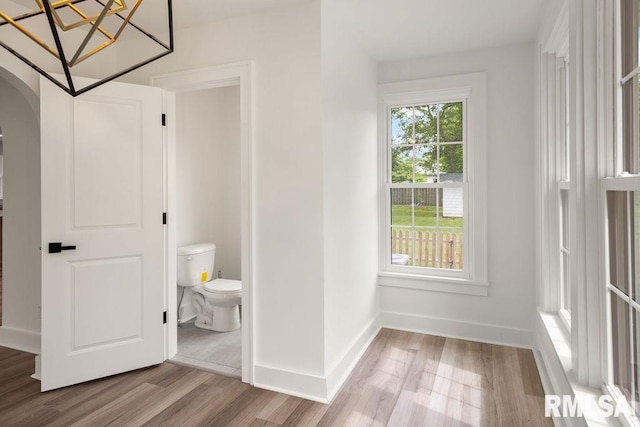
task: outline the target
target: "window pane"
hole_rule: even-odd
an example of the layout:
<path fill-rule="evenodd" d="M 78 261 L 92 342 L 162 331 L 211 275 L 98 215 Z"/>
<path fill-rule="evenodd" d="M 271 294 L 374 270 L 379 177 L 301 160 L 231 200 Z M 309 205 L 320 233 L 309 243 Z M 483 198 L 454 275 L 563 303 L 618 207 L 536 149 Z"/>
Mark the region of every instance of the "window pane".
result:
<path fill-rule="evenodd" d="M 415 183 L 436 182 L 436 167 L 435 163 L 437 158 L 437 149 L 435 144 L 431 144 L 427 145 L 414 145 L 415 165 Z"/>
<path fill-rule="evenodd" d="M 640 134 L 639 129 L 638 102 L 638 98 L 640 79 L 640 74 L 625 83 L 622 87 L 622 99 L 623 107 L 622 111 L 623 129 L 622 153 L 623 159 L 623 170 L 632 173 L 636 173 L 640 172 L 640 145 L 639 138 Z"/>
<path fill-rule="evenodd" d="M 391 248 L 392 256 L 391 263 L 395 265 L 413 265 L 412 258 L 414 252 L 413 248 L 414 244 L 413 232 L 411 228 L 399 227 L 392 227 L 391 234 Z"/>
<path fill-rule="evenodd" d="M 412 189 L 399 188 L 394 188 L 390 190 L 391 202 L 391 226 L 397 226 L 412 227 L 412 212 L 413 214 L 412 205 L 413 204 L 412 197 Z"/>
<path fill-rule="evenodd" d="M 463 144 L 452 144 L 450 145 L 439 145 L 439 159 L 440 177 L 439 182 L 463 182 L 463 167 L 464 163 L 463 150 Z"/>
<path fill-rule="evenodd" d="M 607 196 L 609 244 L 609 257 L 610 283 L 615 286 L 626 294 L 629 292 L 629 271 L 628 240 L 629 236 L 628 221 L 628 201 L 627 192 L 621 191 L 608 191 Z"/>
<path fill-rule="evenodd" d="M 561 282 L 562 294 L 562 308 L 570 312 L 571 311 L 570 288 L 570 275 L 569 254 L 563 252 L 561 255 Z"/>
<path fill-rule="evenodd" d="M 415 214 L 415 221 L 416 229 L 415 240 L 416 248 L 415 265 L 423 267 L 436 267 L 435 257 L 436 253 L 437 219 L 437 202 L 441 189 L 429 188 L 427 189 L 414 189 L 414 196 L 416 201 Z"/>
<path fill-rule="evenodd" d="M 417 188 L 413 190 L 414 192 L 414 196 L 416 208 L 416 225 L 419 226 L 430 225 L 424 223 L 422 218 L 425 211 L 431 209 L 435 212 L 436 201 L 437 197 L 438 189 L 432 188 Z"/>
<path fill-rule="evenodd" d="M 416 226 L 420 227 L 435 228 L 437 224 L 437 204 L 438 192 L 442 191 L 439 189 L 430 188 L 428 189 L 415 189 L 416 204 L 415 213 L 415 218 Z"/>
<path fill-rule="evenodd" d="M 631 400 L 631 377 L 630 342 L 630 334 L 629 309 L 628 304 L 618 297 L 615 293 L 611 292 L 611 325 L 612 355 L 613 379 L 615 384 L 625 396 L 627 399 Z"/>
<path fill-rule="evenodd" d="M 423 105 L 414 107 L 415 127 L 415 143 L 426 144 L 437 142 L 437 118 L 438 110 L 435 105 Z"/>
<path fill-rule="evenodd" d="M 413 136 L 413 107 L 400 107 L 391 109 L 391 145 L 411 144 Z"/>
<path fill-rule="evenodd" d="M 396 146 L 392 147 L 391 152 L 392 159 L 391 160 L 391 165 L 392 183 L 409 183 L 413 181 L 413 146 Z"/>
<path fill-rule="evenodd" d="M 464 265 L 463 243 L 464 245 L 463 233 L 464 217 L 463 204 L 464 192 L 462 187 L 434 189 L 416 189 L 415 223 L 416 227 L 415 239 L 416 249 L 416 264 L 424 267 L 454 269 L 462 269 Z"/>
<path fill-rule="evenodd" d="M 439 229 L 440 234 L 439 236 L 442 246 L 440 260 L 441 258 L 441 268 L 456 269 L 462 269 L 464 265 L 463 252 L 463 233 L 464 211 L 464 191 L 463 187 L 450 187 L 442 189 L 442 195 L 440 204 Z"/>
<path fill-rule="evenodd" d="M 633 293 L 632 297 L 636 302 L 640 302 L 640 268 L 637 267 L 640 266 L 640 192 L 637 191 L 630 194 L 633 211 L 632 210 L 631 224 L 630 226 L 633 231 L 633 244 L 632 249 L 633 255 L 632 257 L 633 261 L 631 265 L 632 273 L 631 273 L 634 280 Z"/>
<path fill-rule="evenodd" d="M 569 192 L 566 190 L 560 190 L 560 211 L 561 243 L 561 247 L 568 250 L 569 248 L 569 198 Z"/>
<path fill-rule="evenodd" d="M 569 76 L 569 63 L 566 61 L 564 69 L 564 94 L 563 98 L 564 106 L 564 112 L 565 126 L 564 139 L 562 149 L 562 155 L 563 159 L 562 166 L 563 170 L 562 175 L 564 180 L 570 180 L 570 114 L 571 112 L 569 98 L 570 100 L 570 94 L 569 87 L 570 89 Z"/>
<path fill-rule="evenodd" d="M 621 39 L 622 45 L 622 75 L 626 76 L 639 65 L 638 60 L 638 13 L 637 0 L 621 0 L 621 27 L 622 35 Z"/>
<path fill-rule="evenodd" d="M 442 104 L 440 115 L 440 142 L 463 142 L 463 106 L 462 102 L 457 102 L 455 103 Z"/>

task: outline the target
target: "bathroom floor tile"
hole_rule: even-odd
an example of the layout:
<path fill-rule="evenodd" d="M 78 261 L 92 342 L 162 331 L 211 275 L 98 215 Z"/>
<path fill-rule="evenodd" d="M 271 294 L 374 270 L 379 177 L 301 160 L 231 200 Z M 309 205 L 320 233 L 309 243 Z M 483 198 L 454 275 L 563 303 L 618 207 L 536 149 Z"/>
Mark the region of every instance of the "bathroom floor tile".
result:
<path fill-rule="evenodd" d="M 195 327 L 193 320 L 182 324 L 178 331 L 178 349 L 177 356 L 171 360 L 192 366 L 198 366 L 210 370 L 230 375 L 238 376 L 241 366 L 241 328 L 235 331 L 222 333 L 207 330 Z"/>

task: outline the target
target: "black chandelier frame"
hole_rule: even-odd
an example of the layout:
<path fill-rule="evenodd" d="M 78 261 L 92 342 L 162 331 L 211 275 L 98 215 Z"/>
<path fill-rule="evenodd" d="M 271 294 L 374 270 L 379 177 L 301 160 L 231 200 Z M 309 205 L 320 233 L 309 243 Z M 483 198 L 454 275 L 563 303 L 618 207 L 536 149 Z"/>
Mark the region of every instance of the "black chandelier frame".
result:
<path fill-rule="evenodd" d="M 75 97 L 82 94 L 144 66 L 169 54 L 174 51 L 174 36 L 173 19 L 172 0 L 167 0 L 167 4 L 169 39 L 169 44 L 165 43 L 149 32 L 130 21 L 126 24 L 131 26 L 148 38 L 162 47 L 165 51 L 152 57 L 99 80 L 87 86 L 76 90 L 70 68 L 67 62 L 58 30 L 53 14 L 53 11 L 49 0 L 42 0 L 44 10 L 36 11 L 22 15 L 12 19 L 16 22 L 44 14 L 45 14 L 57 49 L 59 54 L 59 59 L 61 63 L 68 86 L 67 87 L 47 72 L 1 40 L 0 45 L 46 78 L 72 96 Z M 103 0 L 93 0 L 105 7 L 107 7 Z M 119 13 L 114 14 L 125 22 L 126 18 Z M 0 23 L 0 27 L 11 24 L 6 21 Z M 78 0 L 73 2 L 74 4 L 81 3 L 88 0 Z"/>

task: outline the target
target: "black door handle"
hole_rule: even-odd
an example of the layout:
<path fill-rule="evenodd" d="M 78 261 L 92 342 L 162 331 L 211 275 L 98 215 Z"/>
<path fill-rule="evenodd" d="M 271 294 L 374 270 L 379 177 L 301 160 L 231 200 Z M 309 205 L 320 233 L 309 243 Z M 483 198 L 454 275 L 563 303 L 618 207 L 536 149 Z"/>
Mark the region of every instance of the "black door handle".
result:
<path fill-rule="evenodd" d="M 59 253 L 65 250 L 75 250 L 76 246 L 75 245 L 69 246 L 62 246 L 62 243 L 58 242 L 54 242 L 56 243 L 49 243 L 49 253 Z"/>

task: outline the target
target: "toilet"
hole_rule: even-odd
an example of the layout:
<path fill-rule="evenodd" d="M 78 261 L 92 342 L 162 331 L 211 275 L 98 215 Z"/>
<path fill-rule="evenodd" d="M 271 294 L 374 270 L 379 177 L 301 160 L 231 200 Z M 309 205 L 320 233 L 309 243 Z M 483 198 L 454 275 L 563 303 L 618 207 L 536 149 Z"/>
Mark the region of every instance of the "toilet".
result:
<path fill-rule="evenodd" d="M 219 332 L 227 332 L 239 329 L 241 325 L 240 320 L 240 312 L 242 288 L 241 280 L 213 279 L 214 275 L 215 255 L 216 245 L 212 243 L 201 243 L 177 248 L 177 269 L 179 286 L 192 288 L 192 302 L 196 309 L 197 315 L 195 326 L 201 328 Z"/>

